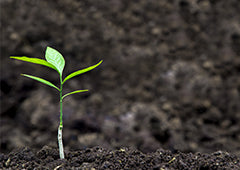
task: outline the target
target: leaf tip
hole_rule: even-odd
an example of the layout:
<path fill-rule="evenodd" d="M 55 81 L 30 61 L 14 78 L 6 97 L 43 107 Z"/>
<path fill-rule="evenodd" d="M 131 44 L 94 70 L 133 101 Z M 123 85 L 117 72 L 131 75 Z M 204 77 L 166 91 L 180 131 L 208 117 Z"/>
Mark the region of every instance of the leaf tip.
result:
<path fill-rule="evenodd" d="M 49 45 L 48 47 L 47 45 L 46 50 L 48 49 L 52 49 Z"/>
<path fill-rule="evenodd" d="M 52 47 L 48 46 L 46 48 L 45 54 L 46 56 L 48 52 L 54 50 Z"/>

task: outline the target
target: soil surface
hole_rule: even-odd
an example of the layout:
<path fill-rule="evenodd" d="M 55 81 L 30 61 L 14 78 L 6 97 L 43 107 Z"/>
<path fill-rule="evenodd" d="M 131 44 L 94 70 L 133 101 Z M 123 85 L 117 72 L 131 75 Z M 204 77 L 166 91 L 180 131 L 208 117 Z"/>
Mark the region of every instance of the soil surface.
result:
<path fill-rule="evenodd" d="M 81 150 L 73 152 L 67 152 L 65 159 L 59 159 L 58 149 L 51 148 L 46 146 L 37 152 L 33 152 L 31 149 L 27 148 L 19 149 L 13 152 L 8 155 L 0 155 L 0 168 L 5 169 L 5 168 L 14 169 L 55 169 L 53 170 L 62 169 L 87 169 L 91 170 L 100 169 L 149 169 L 164 170 L 187 169 L 197 169 L 201 170 L 214 169 L 218 170 L 223 169 L 234 169 L 236 170 L 240 168 L 240 159 L 235 156 L 231 156 L 229 153 L 220 151 L 209 154 L 203 154 L 199 153 L 193 154 L 177 153 L 173 154 L 172 152 L 160 149 L 152 153 L 144 154 L 139 151 L 126 148 L 122 148 L 118 150 L 109 150 L 97 147 L 90 149 Z"/>
<path fill-rule="evenodd" d="M 38 0 L 1 0 L 0 21 L 1 33 L 0 40 L 1 74 L 0 78 L 1 86 L 0 100 L 1 104 L 0 119 L 0 139 L 1 167 L 19 168 L 23 166 L 60 168 L 79 167 L 93 167 L 102 169 L 113 168 L 166 168 L 181 169 L 185 166 L 190 169 L 195 166 L 201 169 L 234 168 L 239 169 L 240 145 L 240 5 L 239 0 L 143 0 L 136 1 L 122 0 L 99 1 L 93 0 L 60 0 L 56 1 Z M 59 81 L 56 72 L 45 67 L 9 59 L 10 55 L 44 58 L 44 53 L 47 46 L 51 46 L 61 52 L 65 58 L 66 62 L 64 77 L 74 71 L 95 64 L 103 58 L 103 64 L 95 70 L 68 81 L 64 87 L 64 93 L 79 89 L 89 89 L 90 93 L 68 96 L 63 104 L 64 118 L 63 138 L 67 159 L 62 161 L 57 158 L 57 130 L 59 119 L 58 95 L 55 90 L 32 80 L 20 76 L 20 72 L 44 78 L 57 85 Z"/>

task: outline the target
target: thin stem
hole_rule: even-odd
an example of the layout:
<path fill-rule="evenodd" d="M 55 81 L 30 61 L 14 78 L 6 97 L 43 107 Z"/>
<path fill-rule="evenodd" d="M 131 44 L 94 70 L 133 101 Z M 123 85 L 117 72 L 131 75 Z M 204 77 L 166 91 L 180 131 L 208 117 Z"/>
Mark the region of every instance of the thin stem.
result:
<path fill-rule="evenodd" d="M 62 77 L 60 74 L 60 121 L 58 131 L 58 137 L 59 151 L 60 159 L 64 159 L 64 151 L 63 146 L 62 135 L 63 123 L 62 116 L 63 118 L 62 103 L 63 98 L 62 95 L 63 84 L 62 81 Z"/>
<path fill-rule="evenodd" d="M 62 89 L 63 87 L 62 82 L 62 78 L 60 75 L 60 126 L 63 127 L 63 123 L 62 118 L 63 115 L 62 110 L 62 98 L 63 100 L 62 95 Z"/>

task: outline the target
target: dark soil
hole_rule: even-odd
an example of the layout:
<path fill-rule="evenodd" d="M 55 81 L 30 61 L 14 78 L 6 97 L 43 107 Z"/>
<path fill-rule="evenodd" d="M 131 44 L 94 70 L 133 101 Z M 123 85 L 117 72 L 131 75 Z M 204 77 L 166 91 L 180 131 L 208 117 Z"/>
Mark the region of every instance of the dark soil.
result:
<path fill-rule="evenodd" d="M 239 169 L 240 143 L 240 6 L 239 0 L 141 0 L 137 1 L 121 0 L 100 1 L 92 0 L 60 0 L 56 1 L 38 0 L 1 0 L 0 4 L 1 50 L 1 74 L 0 78 L 1 86 L 0 101 L 1 105 L 0 120 L 0 142 L 1 164 L 2 168 L 22 169 L 22 166 L 49 168 L 92 167 L 105 169 L 110 168 L 134 169 L 149 168 L 181 169 L 185 167 L 191 169 Z M 63 102 L 64 120 L 63 138 L 67 157 L 64 161 L 59 160 L 57 150 L 53 149 L 57 147 L 57 130 L 59 118 L 58 101 L 58 96 L 53 89 L 26 78 L 20 76 L 20 72 L 41 77 L 58 84 L 57 73 L 44 67 L 8 59 L 10 55 L 44 58 L 44 51 L 48 45 L 61 51 L 66 60 L 65 72 L 64 76 L 76 70 L 95 64 L 103 58 L 104 63 L 96 70 L 73 79 L 64 86 L 66 92 L 78 89 L 90 89 L 89 93 L 70 96 Z M 26 148 L 21 151 L 17 148 Z"/>
<path fill-rule="evenodd" d="M 173 170 L 178 169 L 197 169 L 201 170 L 214 169 L 236 169 L 236 170 L 240 168 L 240 160 L 235 156 L 230 155 L 229 153 L 220 151 L 210 154 L 204 154 L 198 153 L 194 154 L 176 153 L 174 154 L 169 151 L 159 149 L 153 153 L 143 154 L 142 152 L 135 150 L 130 150 L 126 148 L 122 148 L 118 150 L 109 150 L 98 147 L 72 152 L 66 152 L 66 158 L 62 160 L 59 159 L 58 150 L 45 146 L 39 152 L 34 152 L 27 148 L 20 149 L 13 152 L 8 155 L 0 155 L 0 168 L 23 169 L 55 169 L 53 170 L 62 169 L 92 169 L 90 170 L 99 169 L 169 169 Z"/>

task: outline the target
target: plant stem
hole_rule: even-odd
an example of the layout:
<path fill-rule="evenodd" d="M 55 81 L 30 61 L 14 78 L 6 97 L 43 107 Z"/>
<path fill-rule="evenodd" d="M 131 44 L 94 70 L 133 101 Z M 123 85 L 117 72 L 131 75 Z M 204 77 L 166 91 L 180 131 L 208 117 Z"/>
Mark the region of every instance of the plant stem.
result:
<path fill-rule="evenodd" d="M 62 135 L 63 123 L 62 119 L 63 115 L 62 106 L 62 98 L 63 100 L 62 95 L 62 91 L 63 85 L 62 80 L 62 76 L 60 76 L 60 121 L 58 131 L 58 137 L 59 151 L 60 159 L 64 159 L 64 151 L 63 146 Z"/>

